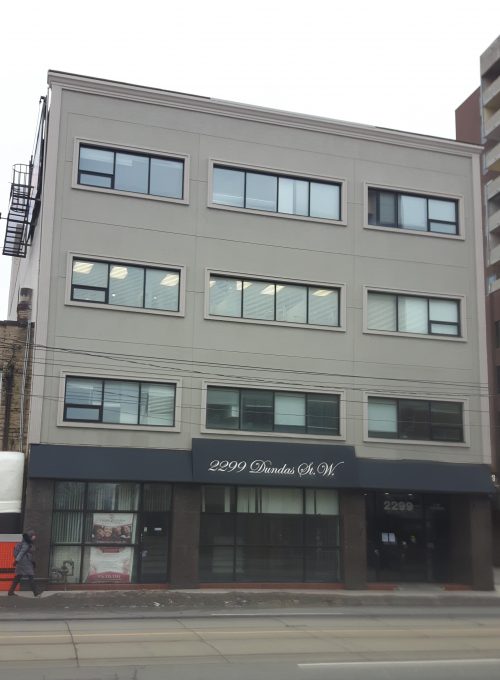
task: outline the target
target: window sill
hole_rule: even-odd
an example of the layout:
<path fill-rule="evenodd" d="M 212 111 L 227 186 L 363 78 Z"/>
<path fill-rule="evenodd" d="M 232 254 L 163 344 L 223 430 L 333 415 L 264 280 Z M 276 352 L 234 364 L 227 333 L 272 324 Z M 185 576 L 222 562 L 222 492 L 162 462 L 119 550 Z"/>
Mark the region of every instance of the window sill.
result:
<path fill-rule="evenodd" d="M 364 229 L 378 231 L 402 234 L 427 237 L 438 238 L 449 240 L 465 241 L 465 237 L 462 233 L 454 234 L 446 234 L 427 231 L 416 230 L 392 227 L 387 227 L 380 225 L 365 224 L 363 226 Z"/>
<path fill-rule="evenodd" d="M 217 436 L 222 435 L 235 437 L 256 437 L 265 438 L 269 437 L 273 439 L 301 439 L 325 441 L 346 441 L 345 437 L 340 435 L 318 435 L 294 433 L 270 432 L 247 431 L 219 429 L 209 429 L 202 426 L 200 432 L 208 435 L 212 434 Z"/>
<path fill-rule="evenodd" d="M 347 227 L 347 220 L 336 220 L 324 218 L 319 218 L 269 211 L 264 211 L 212 203 L 209 202 L 207 206 L 209 208 L 231 212 L 242 213 L 248 215 L 253 215 L 278 218 L 304 222 L 312 222 Z"/>
<path fill-rule="evenodd" d="M 161 196 L 124 191 L 81 184 L 73 182 L 71 187 L 74 189 L 85 191 L 95 192 L 108 195 L 119 196 L 125 196 L 131 198 L 136 198 L 176 204 L 185 205 L 189 205 L 189 201 L 188 198 L 184 198 L 180 199 Z"/>
<path fill-rule="evenodd" d="M 179 433 L 181 430 L 180 426 L 169 427 L 165 426 L 130 425 L 122 424 L 114 424 L 91 422 L 62 421 L 64 420 L 58 418 L 57 427 L 65 427 L 91 429 L 99 430 L 104 429 L 126 431 L 134 431 L 161 432 L 165 434 L 172 433 Z"/>
<path fill-rule="evenodd" d="M 177 317 L 185 317 L 184 311 L 172 311 L 142 308 L 101 303 L 77 301 L 66 299 L 65 306 L 96 309 L 110 311 L 116 311 L 138 313 L 160 316 Z"/>
<path fill-rule="evenodd" d="M 462 336 L 441 335 L 427 334 L 407 333 L 387 331 L 382 331 L 363 329 L 363 334 L 368 335 L 390 336 L 394 337 L 412 339 L 436 340 L 440 341 L 463 342 L 467 342 L 467 338 Z"/>
<path fill-rule="evenodd" d="M 363 440 L 364 442 L 372 444 L 378 443 L 383 444 L 405 445 L 418 446 L 431 446 L 461 448 L 470 448 L 470 444 L 467 442 L 449 442 L 429 440 L 394 439 L 390 438 L 372 438 L 365 436 Z"/>
<path fill-rule="evenodd" d="M 282 327 L 298 329 L 313 330 L 320 330 L 330 332 L 346 332 L 346 328 L 342 326 L 333 326 L 310 324 L 276 321 L 256 319 L 251 319 L 235 317 L 219 316 L 206 314 L 204 319 L 211 321 L 233 322 L 247 324 L 262 325 L 276 327 Z"/>

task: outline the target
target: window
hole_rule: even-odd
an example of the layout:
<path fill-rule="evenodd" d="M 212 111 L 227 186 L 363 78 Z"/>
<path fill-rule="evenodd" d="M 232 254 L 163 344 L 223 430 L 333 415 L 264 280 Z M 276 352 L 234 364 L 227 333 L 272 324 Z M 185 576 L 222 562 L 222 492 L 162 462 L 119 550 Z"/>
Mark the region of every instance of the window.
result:
<path fill-rule="evenodd" d="M 168 546 L 163 528 L 169 527 L 172 491 L 171 484 L 152 483 L 55 481 L 53 506 L 49 579 L 51 583 L 123 583 L 151 581 L 151 568 L 155 573 L 154 582 L 165 582 L 167 578 L 167 552 Z M 154 532 L 150 530 L 150 535 L 144 535 L 141 529 L 146 526 L 154 527 Z M 144 559 L 146 546 L 154 556 L 151 560 Z"/>
<path fill-rule="evenodd" d="M 375 397 L 368 397 L 368 436 L 375 438 L 419 440 L 442 442 L 464 442 L 463 423 L 463 404 L 458 402 L 430 401 L 419 399 L 403 399 Z"/>
<path fill-rule="evenodd" d="M 282 283 L 267 281 L 228 277 L 212 274 L 210 278 L 209 291 L 209 315 L 277 322 L 338 327 L 340 323 L 339 304 L 340 292 L 339 288 L 331 288 L 308 285 Z"/>
<path fill-rule="evenodd" d="M 78 172 L 78 183 L 83 185 L 141 194 L 177 199 L 183 199 L 184 161 L 180 159 L 168 158 L 138 153 L 133 153 L 94 146 L 80 145 Z"/>
<path fill-rule="evenodd" d="M 206 428 L 211 429 L 220 429 L 265 432 L 291 433 L 327 436 L 339 436 L 340 432 L 339 416 L 340 400 L 339 395 L 232 388 L 209 386 L 207 392 Z"/>
<path fill-rule="evenodd" d="M 176 394 L 176 386 L 172 384 L 68 376 L 65 385 L 64 412 L 63 421 L 72 422 L 152 426 L 159 427 L 174 427 L 174 421 Z"/>
<path fill-rule="evenodd" d="M 498 349 L 500 348 L 500 321 L 496 321 L 494 322 L 495 336 L 495 348 Z"/>
<path fill-rule="evenodd" d="M 458 234 L 458 200 L 423 196 L 373 188 L 368 188 L 368 223 L 372 225 L 451 235 Z"/>
<path fill-rule="evenodd" d="M 213 169 L 213 189 L 212 202 L 216 204 L 261 211 L 339 221 L 341 217 L 341 183 L 282 176 L 277 174 L 258 172 L 215 165 Z"/>
<path fill-rule="evenodd" d="M 392 332 L 450 336 L 461 336 L 460 317 L 460 301 L 451 299 L 426 297 L 420 296 L 368 291 L 367 329 L 371 330 Z"/>
<path fill-rule="evenodd" d="M 316 489 L 256 487 L 203 486 L 202 491 L 200 534 L 200 582 L 244 581 L 251 582 L 323 582 L 339 581 L 340 576 L 339 504 L 337 491 L 329 489 Z"/>
<path fill-rule="evenodd" d="M 74 257 L 72 264 L 71 300 L 79 302 L 99 303 L 107 305 L 112 305 L 145 309 L 178 312 L 180 303 L 180 271 L 173 269 L 163 269 L 113 262 L 107 262 Z"/>

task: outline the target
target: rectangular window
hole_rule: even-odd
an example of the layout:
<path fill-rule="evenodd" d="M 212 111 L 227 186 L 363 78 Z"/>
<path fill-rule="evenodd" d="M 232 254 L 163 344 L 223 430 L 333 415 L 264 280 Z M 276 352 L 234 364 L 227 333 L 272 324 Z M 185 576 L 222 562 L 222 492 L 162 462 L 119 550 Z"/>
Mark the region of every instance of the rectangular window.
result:
<path fill-rule="evenodd" d="M 427 297 L 421 296 L 368 291 L 367 330 L 421 334 L 428 335 L 461 336 L 460 311 L 460 300 Z"/>
<path fill-rule="evenodd" d="M 463 404 L 458 402 L 432 401 L 417 399 L 402 399 L 379 397 L 368 397 L 368 436 L 375 438 L 451 442 L 464 442 L 463 421 Z"/>
<path fill-rule="evenodd" d="M 184 160 L 154 156 L 147 154 L 101 148 L 94 146 L 81 145 L 79 152 L 78 179 L 79 184 L 135 193 L 178 199 L 183 199 Z"/>
<path fill-rule="evenodd" d="M 77 301 L 155 310 L 178 312 L 180 304 L 180 271 L 173 269 L 163 269 L 113 262 L 105 262 L 74 257 L 72 264 L 71 299 Z"/>
<path fill-rule="evenodd" d="M 454 199 L 445 199 L 374 188 L 368 188 L 368 223 L 372 225 L 451 235 L 458 235 L 458 201 Z"/>
<path fill-rule="evenodd" d="M 176 386 L 173 384 L 104 379 L 69 376 L 66 377 L 63 420 L 67 422 L 82 422 L 131 425 L 144 425 L 166 427 L 174 427 Z"/>
<path fill-rule="evenodd" d="M 213 187 L 212 202 L 216 204 L 262 211 L 339 221 L 341 217 L 341 183 L 283 176 L 277 174 L 252 171 L 215 165 L 213 169 Z"/>
<path fill-rule="evenodd" d="M 340 436 L 340 421 L 339 417 L 340 403 L 340 395 L 232 388 L 209 386 L 207 392 L 206 428 L 211 429 L 220 429 L 266 432 L 295 433 L 326 436 Z"/>
<path fill-rule="evenodd" d="M 209 289 L 209 315 L 278 322 L 338 327 L 340 323 L 339 305 L 340 299 L 340 288 L 321 288 L 309 285 L 281 283 L 269 281 L 241 279 L 213 274 L 210 278 Z"/>
<path fill-rule="evenodd" d="M 338 492 L 328 489 L 274 488 L 203 486 L 202 491 L 200 534 L 200 581 L 270 582 L 275 581 L 332 582 L 340 579 L 340 548 L 339 513 Z"/>

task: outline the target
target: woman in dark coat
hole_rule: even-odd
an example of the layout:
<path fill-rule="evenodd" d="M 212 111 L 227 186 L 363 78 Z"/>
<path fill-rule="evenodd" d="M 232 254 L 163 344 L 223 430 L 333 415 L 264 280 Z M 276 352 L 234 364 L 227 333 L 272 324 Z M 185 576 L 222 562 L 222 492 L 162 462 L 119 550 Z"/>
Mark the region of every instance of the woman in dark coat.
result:
<path fill-rule="evenodd" d="M 39 595 L 34 582 L 34 570 L 35 564 L 33 558 L 33 542 L 36 538 L 34 531 L 30 531 L 22 534 L 22 542 L 17 543 L 14 549 L 15 567 L 15 576 L 8 592 L 8 596 L 13 596 L 16 588 L 20 581 L 24 578 L 28 579 L 32 590 L 35 597 Z"/>

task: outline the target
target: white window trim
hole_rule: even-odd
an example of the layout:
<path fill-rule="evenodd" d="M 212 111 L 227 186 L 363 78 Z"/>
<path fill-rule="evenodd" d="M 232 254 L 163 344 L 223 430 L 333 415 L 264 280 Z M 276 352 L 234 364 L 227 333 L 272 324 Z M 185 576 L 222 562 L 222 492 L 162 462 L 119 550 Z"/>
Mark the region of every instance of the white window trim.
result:
<path fill-rule="evenodd" d="M 424 191 L 413 188 L 391 185 L 387 185 L 369 182 L 364 182 L 364 189 L 363 194 L 364 198 L 363 223 L 363 229 L 402 234 L 413 236 L 420 236 L 436 238 L 441 238 L 461 241 L 465 240 L 464 219 L 464 206 L 463 195 L 455 194 L 446 194 L 433 191 Z M 444 234 L 427 231 L 416 230 L 398 227 L 387 227 L 379 225 L 373 225 L 368 223 L 368 189 L 377 189 L 410 194 L 416 196 L 441 199 L 445 199 L 457 201 L 458 207 L 458 234 Z"/>
<path fill-rule="evenodd" d="M 255 215 L 285 219 L 321 223 L 339 226 L 347 226 L 347 180 L 344 178 L 316 175 L 304 172 L 297 172 L 286 169 L 279 169 L 275 167 L 259 166 L 253 166 L 237 162 L 209 158 L 207 207 L 220 210 L 242 213 L 249 215 Z M 213 202 L 213 177 L 214 165 L 220 165 L 227 167 L 246 171 L 273 174 L 292 178 L 340 184 L 340 220 L 336 220 L 268 211 L 264 211 L 242 207 L 224 205 Z"/>
<path fill-rule="evenodd" d="M 401 338 L 422 339 L 438 341 L 455 342 L 467 342 L 466 313 L 466 300 L 464 295 L 458 294 L 454 295 L 424 291 L 384 288 L 373 286 L 363 286 L 363 334 L 390 336 Z M 459 304 L 460 324 L 461 336 L 413 333 L 368 329 L 368 292 L 394 294 L 430 298 L 435 298 L 453 301 L 457 301 Z"/>
<path fill-rule="evenodd" d="M 280 439 L 290 439 L 329 441 L 346 441 L 346 390 L 322 388 L 305 389 L 303 385 L 289 385 L 286 389 L 282 387 L 277 387 L 271 383 L 250 383 L 238 381 L 233 383 L 229 382 L 203 381 L 201 389 L 201 413 L 200 432 L 204 434 L 224 435 L 231 437 L 252 437 Z M 207 395 L 208 387 L 219 387 L 229 389 L 246 389 L 269 390 L 286 393 L 295 392 L 306 394 L 327 394 L 339 396 L 339 435 L 313 435 L 305 433 L 264 432 L 241 430 L 214 429 L 206 427 Z"/>
<path fill-rule="evenodd" d="M 205 271 L 205 294 L 204 317 L 206 320 L 210 320 L 250 324 L 265 325 L 312 330 L 320 330 L 330 332 L 346 332 L 346 285 L 338 283 L 328 283 L 322 282 L 291 279 L 273 276 L 268 276 L 218 270 L 207 268 Z M 279 284 L 292 284 L 306 286 L 312 286 L 320 288 L 338 289 L 340 298 L 339 305 L 340 326 L 332 326 L 271 320 L 251 319 L 236 317 L 222 316 L 210 314 L 210 279 L 211 275 L 234 278 L 246 278 L 258 281 L 262 281 Z"/>
<path fill-rule="evenodd" d="M 392 444 L 400 447 L 408 445 L 415 446 L 423 446 L 465 448 L 470 448 L 470 432 L 469 409 L 470 407 L 468 398 L 457 398 L 433 394 L 425 395 L 419 395 L 395 393 L 388 391 L 380 392 L 366 391 L 362 393 L 363 405 L 363 441 L 370 443 Z M 427 440 L 416 440 L 393 438 L 387 438 L 369 437 L 368 432 L 368 400 L 370 397 L 375 398 L 399 399 L 403 400 L 405 399 L 427 401 L 461 403 L 463 406 L 463 428 L 464 442 L 454 442 Z"/>
<path fill-rule="evenodd" d="M 119 196 L 126 196 L 130 197 L 184 205 L 189 205 L 189 198 L 190 156 L 186 154 L 181 154 L 164 150 L 160 150 L 141 147 L 134 147 L 119 143 L 115 144 L 103 140 L 82 138 L 75 138 L 73 156 L 72 183 L 72 188 L 75 189 Z M 125 152 L 146 154 L 161 158 L 184 161 L 183 192 L 183 198 L 179 199 L 171 197 L 158 196 L 94 186 L 79 184 L 78 179 L 79 151 L 81 145 L 92 145 L 97 146 L 118 152 Z"/>
<path fill-rule="evenodd" d="M 103 310 L 108 311 L 116 311 L 168 316 L 185 317 L 186 269 L 184 265 L 177 265 L 162 263 L 158 263 L 127 259 L 123 258 L 106 257 L 101 254 L 97 255 L 69 252 L 67 260 L 66 285 L 65 288 L 65 305 L 70 306 Z M 72 276 L 72 265 L 75 258 L 87 259 L 105 262 L 116 262 L 114 263 L 133 266 L 150 267 L 161 269 L 169 269 L 178 271 L 180 276 L 179 293 L 179 311 L 149 309 L 137 307 L 71 300 Z"/>
<path fill-rule="evenodd" d="M 152 431 L 166 433 L 179 433 L 181 430 L 181 420 L 182 380 L 173 378 L 168 380 L 154 377 L 143 377 L 139 378 L 133 374 L 120 373 L 119 375 L 97 371 L 90 372 L 83 370 L 64 370 L 60 372 L 59 401 L 57 419 L 57 427 L 66 427 L 92 429 L 106 429 L 124 431 Z M 176 390 L 175 394 L 174 427 L 163 426 L 133 425 L 87 422 L 64 421 L 65 391 L 66 377 L 75 377 L 116 380 L 128 380 L 139 383 L 139 382 L 156 383 L 175 385 Z"/>

